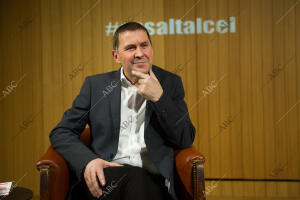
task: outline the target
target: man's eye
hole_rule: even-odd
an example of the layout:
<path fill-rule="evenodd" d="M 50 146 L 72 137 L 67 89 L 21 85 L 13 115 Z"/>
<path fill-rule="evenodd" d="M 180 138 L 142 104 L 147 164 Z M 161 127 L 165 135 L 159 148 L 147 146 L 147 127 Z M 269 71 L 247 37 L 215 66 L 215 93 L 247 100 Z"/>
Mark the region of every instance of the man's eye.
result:
<path fill-rule="evenodd" d="M 128 48 L 125 49 L 127 50 L 134 50 L 136 48 L 132 47 L 128 47 Z"/>

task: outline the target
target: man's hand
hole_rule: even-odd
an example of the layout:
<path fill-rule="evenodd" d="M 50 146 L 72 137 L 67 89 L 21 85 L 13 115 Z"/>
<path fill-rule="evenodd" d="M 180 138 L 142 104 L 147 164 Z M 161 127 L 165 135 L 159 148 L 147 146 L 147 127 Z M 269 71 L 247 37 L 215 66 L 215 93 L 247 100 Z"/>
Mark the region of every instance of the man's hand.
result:
<path fill-rule="evenodd" d="M 86 167 L 84 173 L 84 178 L 89 189 L 93 196 L 98 198 L 102 195 L 102 191 L 99 185 L 98 184 L 98 179 L 102 186 L 106 185 L 105 184 L 105 178 L 103 170 L 104 169 L 102 168 L 124 166 L 116 163 L 114 163 L 108 162 L 99 158 L 98 158 L 89 162 Z"/>
<path fill-rule="evenodd" d="M 132 74 L 137 77 L 138 77 L 138 81 L 135 84 L 135 85 L 138 89 L 138 93 L 148 100 L 155 102 L 159 100 L 163 93 L 163 90 L 158 80 L 152 70 L 152 67 L 150 70 L 150 76 L 149 74 L 145 74 L 141 72 L 136 71 L 132 71 Z"/>

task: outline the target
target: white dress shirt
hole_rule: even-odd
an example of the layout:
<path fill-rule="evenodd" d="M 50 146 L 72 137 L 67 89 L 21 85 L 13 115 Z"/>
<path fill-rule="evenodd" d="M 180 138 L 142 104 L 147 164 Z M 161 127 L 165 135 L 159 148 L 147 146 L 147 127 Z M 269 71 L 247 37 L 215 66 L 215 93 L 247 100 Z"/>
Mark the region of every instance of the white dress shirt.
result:
<path fill-rule="evenodd" d="M 119 138 L 118 149 L 117 153 L 112 162 L 123 164 L 128 164 L 134 166 L 140 167 L 145 169 L 152 173 L 158 173 L 157 169 L 149 157 L 147 151 L 144 139 L 144 126 L 146 106 L 146 99 L 142 96 L 137 93 L 137 87 L 131 84 L 129 80 L 125 76 L 123 71 L 123 67 L 121 67 L 121 110 L 120 131 Z"/>

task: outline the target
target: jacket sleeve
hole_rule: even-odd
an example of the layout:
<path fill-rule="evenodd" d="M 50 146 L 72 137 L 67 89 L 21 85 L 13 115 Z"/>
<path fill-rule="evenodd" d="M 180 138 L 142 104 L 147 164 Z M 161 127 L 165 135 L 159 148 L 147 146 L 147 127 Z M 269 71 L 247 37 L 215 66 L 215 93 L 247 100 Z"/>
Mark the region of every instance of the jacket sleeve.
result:
<path fill-rule="evenodd" d="M 164 131 L 165 139 L 172 144 L 174 148 L 181 149 L 191 146 L 194 140 L 195 134 L 195 129 L 190 119 L 188 111 L 187 106 L 184 100 L 185 95 L 183 86 L 181 78 L 176 75 L 175 84 L 175 89 L 174 94 L 170 95 L 168 91 L 164 91 L 160 99 L 156 102 L 151 102 L 153 108 L 158 117 L 159 122 Z"/>
<path fill-rule="evenodd" d="M 91 108 L 90 101 L 91 96 L 90 91 L 90 85 L 89 80 L 87 77 L 84 83 L 79 94 L 73 102 L 72 107 L 65 112 L 60 123 L 51 131 L 50 136 L 50 141 L 55 150 L 63 156 L 63 157 L 68 163 L 71 169 L 75 172 L 78 179 L 80 179 L 84 168 L 89 162 L 98 157 L 91 150 L 80 141 L 80 136 L 89 120 L 89 112 Z"/>

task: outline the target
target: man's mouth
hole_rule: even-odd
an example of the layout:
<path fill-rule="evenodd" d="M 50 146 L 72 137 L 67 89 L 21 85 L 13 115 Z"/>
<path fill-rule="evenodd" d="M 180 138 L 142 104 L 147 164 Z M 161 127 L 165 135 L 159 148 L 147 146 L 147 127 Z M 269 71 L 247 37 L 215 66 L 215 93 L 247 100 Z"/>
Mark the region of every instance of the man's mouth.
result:
<path fill-rule="evenodd" d="M 139 61 L 134 61 L 133 64 L 139 64 L 137 65 L 141 64 L 145 64 L 147 62 L 144 60 L 137 60 Z"/>
<path fill-rule="evenodd" d="M 140 61 L 138 62 L 134 62 L 134 64 L 144 64 L 145 62 Z"/>

